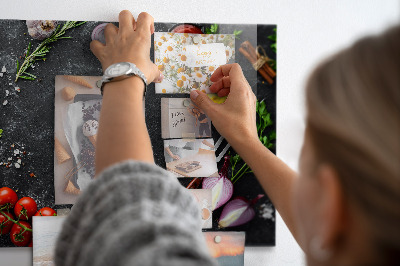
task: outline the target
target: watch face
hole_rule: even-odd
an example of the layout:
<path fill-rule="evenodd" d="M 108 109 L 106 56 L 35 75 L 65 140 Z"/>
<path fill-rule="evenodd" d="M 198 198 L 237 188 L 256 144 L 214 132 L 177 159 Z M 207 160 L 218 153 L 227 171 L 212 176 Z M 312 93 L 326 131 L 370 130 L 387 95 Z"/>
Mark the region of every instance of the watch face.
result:
<path fill-rule="evenodd" d="M 121 63 L 119 63 L 112 65 L 108 68 L 107 69 L 105 74 L 110 77 L 115 77 L 120 76 L 126 74 L 128 74 L 128 69 L 129 71 L 130 67 L 129 63 L 123 62 Z"/>

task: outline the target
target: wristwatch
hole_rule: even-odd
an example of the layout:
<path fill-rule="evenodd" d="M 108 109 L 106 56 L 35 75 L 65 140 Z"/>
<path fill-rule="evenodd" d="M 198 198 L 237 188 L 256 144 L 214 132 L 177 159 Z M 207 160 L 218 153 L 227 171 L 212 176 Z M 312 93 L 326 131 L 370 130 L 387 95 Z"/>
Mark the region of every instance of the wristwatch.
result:
<path fill-rule="evenodd" d="M 116 63 L 111 65 L 106 69 L 102 78 L 97 85 L 100 87 L 101 91 L 101 95 L 103 95 L 103 89 L 105 84 L 113 81 L 115 78 L 120 77 L 125 77 L 122 79 L 118 79 L 118 81 L 133 76 L 137 76 L 141 78 L 143 80 L 144 84 L 144 93 L 143 97 L 144 97 L 146 92 L 147 86 L 147 80 L 145 76 L 141 70 L 134 64 L 129 62 L 119 62 L 121 63 Z"/>

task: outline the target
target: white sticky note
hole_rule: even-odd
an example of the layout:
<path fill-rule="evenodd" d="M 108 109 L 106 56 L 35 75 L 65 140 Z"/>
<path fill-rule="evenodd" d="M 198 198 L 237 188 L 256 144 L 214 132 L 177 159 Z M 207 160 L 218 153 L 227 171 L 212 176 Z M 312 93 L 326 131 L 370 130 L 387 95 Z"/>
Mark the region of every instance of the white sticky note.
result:
<path fill-rule="evenodd" d="M 187 60 L 183 63 L 189 67 L 211 66 L 218 65 L 222 65 L 226 64 L 226 56 L 225 47 L 223 43 L 209 43 L 211 44 L 193 45 L 186 45 L 186 54 Z"/>

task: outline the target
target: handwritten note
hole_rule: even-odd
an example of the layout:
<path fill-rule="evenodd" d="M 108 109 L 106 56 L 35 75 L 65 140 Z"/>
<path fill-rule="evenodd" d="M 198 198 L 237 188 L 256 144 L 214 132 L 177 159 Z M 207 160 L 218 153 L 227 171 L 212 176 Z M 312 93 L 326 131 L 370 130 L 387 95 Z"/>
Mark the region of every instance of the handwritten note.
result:
<path fill-rule="evenodd" d="M 205 114 L 201 113 L 199 109 L 195 107 L 189 98 L 161 98 L 161 116 L 162 138 L 166 139 L 171 138 L 188 138 L 211 137 L 211 122 Z"/>
<path fill-rule="evenodd" d="M 183 104 L 184 98 L 178 99 L 168 99 L 168 110 L 163 110 L 168 112 L 169 122 L 169 133 L 170 137 L 177 137 L 182 138 L 186 134 L 195 134 L 196 130 L 195 123 L 195 118 L 189 113 L 187 108 Z"/>
<path fill-rule="evenodd" d="M 186 121 L 186 116 L 185 112 L 177 111 L 172 111 L 171 114 L 171 125 L 173 128 L 177 127 L 181 124 L 185 123 Z"/>
<path fill-rule="evenodd" d="M 226 64 L 226 54 L 225 47 L 223 43 L 209 43 L 211 44 L 191 45 L 186 45 L 186 55 L 187 59 L 184 63 L 189 67 L 211 66 L 216 65 L 221 65 Z"/>

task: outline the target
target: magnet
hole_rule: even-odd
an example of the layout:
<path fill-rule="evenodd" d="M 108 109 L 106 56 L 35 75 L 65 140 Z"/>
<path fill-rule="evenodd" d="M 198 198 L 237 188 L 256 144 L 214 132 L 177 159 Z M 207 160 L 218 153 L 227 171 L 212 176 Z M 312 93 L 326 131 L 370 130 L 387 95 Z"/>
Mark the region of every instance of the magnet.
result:
<path fill-rule="evenodd" d="M 106 44 L 106 42 L 104 34 L 105 27 L 106 27 L 108 23 L 102 23 L 95 27 L 93 31 L 92 30 L 91 38 L 92 40 L 96 40 L 104 44 Z"/>
<path fill-rule="evenodd" d="M 196 36 L 193 37 L 193 42 L 194 44 L 198 44 L 200 41 L 200 37 L 196 35 Z"/>

